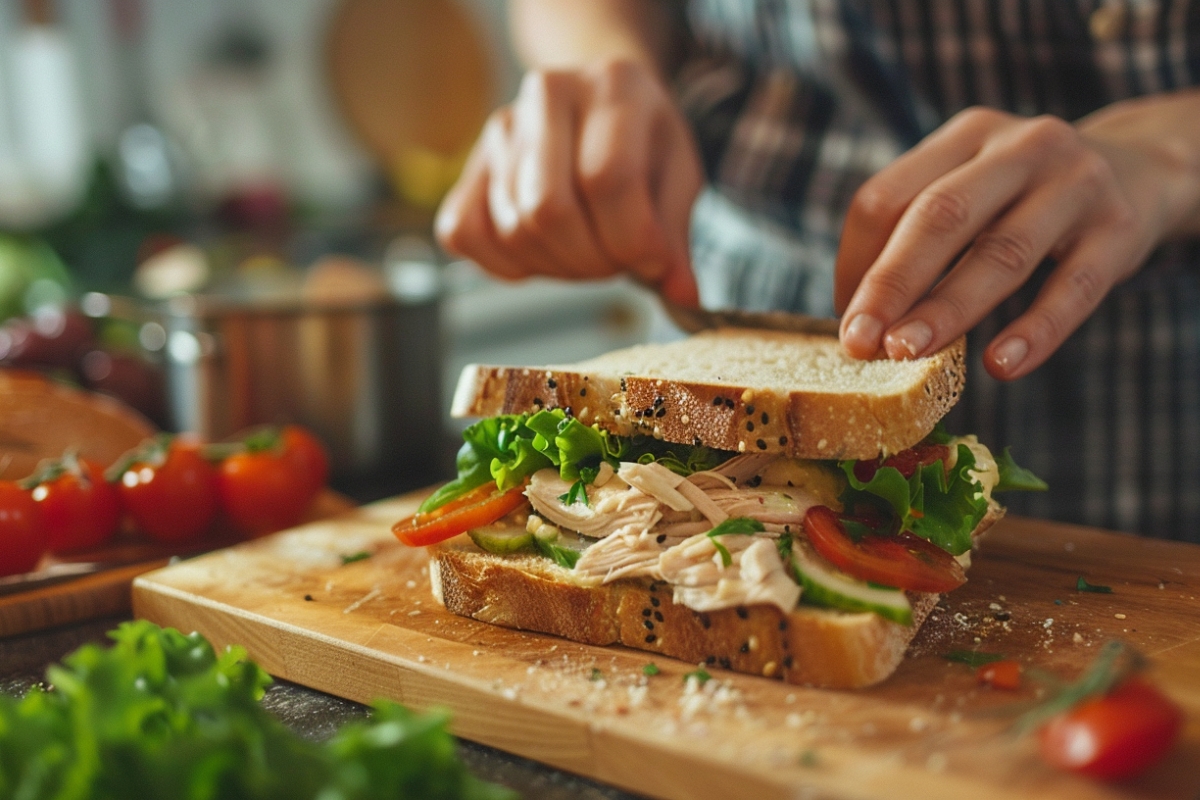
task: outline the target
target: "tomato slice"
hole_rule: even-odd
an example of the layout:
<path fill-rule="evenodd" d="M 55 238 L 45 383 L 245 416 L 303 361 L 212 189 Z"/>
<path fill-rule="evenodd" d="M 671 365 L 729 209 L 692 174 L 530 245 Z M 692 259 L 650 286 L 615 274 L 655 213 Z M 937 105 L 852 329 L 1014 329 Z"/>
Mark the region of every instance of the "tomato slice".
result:
<path fill-rule="evenodd" d="M 505 492 L 498 491 L 492 483 L 488 483 L 445 505 L 424 514 L 419 513 L 395 524 L 392 529 L 395 536 L 403 543 L 410 546 L 428 546 L 473 529 L 487 525 L 514 511 L 528 501 L 524 495 L 524 485 Z"/>
<path fill-rule="evenodd" d="M 863 483 L 869 483 L 879 468 L 886 466 L 895 467 L 907 480 L 922 466 L 928 466 L 940 460 L 944 464 L 948 461 L 950 451 L 948 446 L 926 442 L 922 442 L 910 448 L 899 452 L 885 459 L 864 460 L 856 462 L 853 469 L 856 478 Z"/>
<path fill-rule="evenodd" d="M 892 536 L 864 535 L 857 541 L 851 539 L 836 512 L 825 506 L 813 506 L 806 514 L 804 525 L 808 540 L 820 555 L 851 576 L 883 585 L 906 590 L 936 593 L 949 591 L 967 582 L 962 567 L 950 554 L 927 541 L 907 532 Z"/>
<path fill-rule="evenodd" d="M 1150 684 L 1138 678 L 1130 678 L 1105 696 L 1092 698 L 1050 721 L 1040 732 L 1040 750 L 1044 759 L 1054 766 L 1104 780 L 1122 780 L 1136 776 L 1161 759 L 1171 748 L 1182 726 L 1183 715 L 1179 708 Z"/>
<path fill-rule="evenodd" d="M 1020 688 L 1021 680 L 1021 667 L 1018 661 L 1012 660 L 1003 660 L 980 666 L 976 671 L 976 677 L 979 684 L 990 686 L 997 689 L 1010 690 L 1016 690 Z"/>

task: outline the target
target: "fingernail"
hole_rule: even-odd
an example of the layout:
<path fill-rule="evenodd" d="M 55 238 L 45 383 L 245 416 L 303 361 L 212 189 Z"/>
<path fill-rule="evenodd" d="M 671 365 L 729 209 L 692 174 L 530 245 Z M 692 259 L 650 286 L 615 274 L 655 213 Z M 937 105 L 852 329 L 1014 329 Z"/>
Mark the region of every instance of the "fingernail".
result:
<path fill-rule="evenodd" d="M 1013 336 L 1000 343 L 994 350 L 994 361 L 1005 373 L 1013 372 L 1024 360 L 1029 352 L 1029 346 L 1025 338 Z"/>
<path fill-rule="evenodd" d="M 844 344 L 862 351 L 869 351 L 873 352 L 877 349 L 883 329 L 882 323 L 874 317 L 867 314 L 858 314 L 850 320 L 845 329 L 843 338 Z"/>
<path fill-rule="evenodd" d="M 933 337 L 933 332 L 928 324 L 920 320 L 912 320 L 894 331 L 888 334 L 885 340 L 885 347 L 891 357 L 897 356 L 913 358 L 923 353 L 930 343 Z"/>

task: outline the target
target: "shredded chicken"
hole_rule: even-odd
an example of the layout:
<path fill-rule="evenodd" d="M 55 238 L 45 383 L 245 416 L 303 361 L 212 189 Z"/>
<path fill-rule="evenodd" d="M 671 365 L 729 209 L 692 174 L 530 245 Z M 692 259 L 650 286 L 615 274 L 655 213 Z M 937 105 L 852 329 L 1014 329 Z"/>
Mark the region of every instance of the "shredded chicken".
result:
<path fill-rule="evenodd" d="M 534 473 L 525 492 L 533 507 L 540 516 L 558 526 L 595 538 L 607 537 L 616 530 L 629 526 L 640 531 L 649 531 L 661 517 L 658 501 L 625 482 L 614 477 L 602 486 L 588 486 L 588 503 L 581 502 L 568 504 L 559 498 L 569 492 L 571 484 L 563 480 L 556 469 L 545 469 Z"/>
<path fill-rule="evenodd" d="M 675 511 L 689 511 L 695 504 L 675 489 L 685 482 L 685 478 L 655 462 L 644 464 L 629 462 L 622 462 L 617 473 L 621 479 Z"/>
<path fill-rule="evenodd" d="M 659 560 L 658 570 L 662 578 L 674 586 L 674 601 L 697 611 L 710 611 L 742 605 L 773 604 L 785 612 L 793 611 L 802 590 L 786 573 L 774 541 L 760 536 L 728 535 L 717 537 L 730 554 L 731 564 L 726 567 L 711 537 L 702 534 L 690 538 L 663 553 Z"/>
<path fill-rule="evenodd" d="M 708 492 L 708 497 L 730 517 L 747 517 L 775 525 L 799 525 L 810 507 L 823 503 L 815 494 L 799 488 L 762 486 L 754 489 L 715 489 Z"/>
<path fill-rule="evenodd" d="M 737 486 L 743 486 L 756 475 L 760 475 L 765 468 L 780 457 L 776 454 L 767 454 L 753 453 L 736 456 L 721 464 L 712 470 L 694 473 L 689 480 L 706 489 L 711 485 L 719 484 L 731 489 Z"/>
<path fill-rule="evenodd" d="M 615 533 L 588 547 L 575 566 L 575 574 L 584 583 L 607 583 L 622 578 L 645 577 L 662 580 L 659 570 L 659 557 L 666 551 L 683 541 L 683 536 L 665 534 L 658 530 L 653 534 L 628 530 Z"/>

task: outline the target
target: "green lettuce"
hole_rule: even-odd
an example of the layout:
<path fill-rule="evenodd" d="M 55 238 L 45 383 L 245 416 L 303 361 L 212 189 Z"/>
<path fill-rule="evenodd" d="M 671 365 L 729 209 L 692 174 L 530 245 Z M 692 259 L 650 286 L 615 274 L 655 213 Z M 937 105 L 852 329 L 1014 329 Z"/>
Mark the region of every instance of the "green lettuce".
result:
<path fill-rule="evenodd" d="M 999 472 L 999 481 L 993 492 L 1014 491 L 1046 491 L 1048 487 L 1047 483 L 1029 470 L 1016 464 L 1011 455 L 1010 448 L 1006 447 L 996 461 Z"/>
<path fill-rule="evenodd" d="M 987 512 L 988 503 L 983 494 L 981 484 L 969 475 L 976 465 L 975 457 L 968 446 L 959 444 L 955 466 L 947 474 L 941 461 L 919 468 L 907 480 L 895 467 L 881 466 L 869 482 L 860 481 L 854 474 L 854 461 L 840 462 L 848 481 L 848 487 L 840 498 L 845 508 L 850 512 L 863 503 L 873 505 L 898 520 L 898 531 L 909 531 L 930 541 L 954 555 L 958 555 L 970 549 L 972 533 Z"/>
<path fill-rule="evenodd" d="M 290 730 L 258 703 L 271 679 L 237 647 L 218 654 L 204 638 L 139 621 L 126 623 L 111 634 L 115 646 L 85 645 L 46 672 L 49 689 L 34 688 L 21 700 L 0 695 L 0 798 L 94 800 L 189 798 L 196 800 L 337 798 L 360 800 L 386 798 L 462 798 L 466 800 L 511 800 L 513 793 L 475 779 L 458 759 L 454 740 L 446 730 L 446 714 L 419 715 L 388 701 L 375 702 L 370 720 L 346 726 L 327 743 L 308 742 Z"/>

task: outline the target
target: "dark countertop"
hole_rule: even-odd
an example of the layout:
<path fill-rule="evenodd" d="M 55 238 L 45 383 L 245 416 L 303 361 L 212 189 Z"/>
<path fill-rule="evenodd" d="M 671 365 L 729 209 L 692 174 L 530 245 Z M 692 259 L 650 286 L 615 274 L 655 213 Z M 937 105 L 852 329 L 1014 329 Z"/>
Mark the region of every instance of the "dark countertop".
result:
<path fill-rule="evenodd" d="M 528 800 L 637 800 L 637 796 L 492 748 L 461 740 L 460 748 L 463 759 L 478 777 L 513 788 Z M 0 640 L 0 693 L 18 696 L 40 682 L 48 666 L 86 642 L 106 642 L 105 634 L 128 617 L 111 617 Z M 313 740 L 322 740 L 331 736 L 343 723 L 366 716 L 367 707 L 286 681 L 276 681 L 268 690 L 263 700 L 264 706 L 300 735 Z"/>

